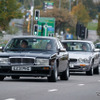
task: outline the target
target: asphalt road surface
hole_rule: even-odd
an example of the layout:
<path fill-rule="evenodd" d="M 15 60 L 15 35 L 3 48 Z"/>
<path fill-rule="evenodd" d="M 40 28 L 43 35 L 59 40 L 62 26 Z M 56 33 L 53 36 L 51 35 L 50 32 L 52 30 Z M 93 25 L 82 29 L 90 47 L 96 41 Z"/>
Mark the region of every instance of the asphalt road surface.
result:
<path fill-rule="evenodd" d="M 88 37 L 88 39 L 86 39 L 94 42 L 98 39 L 100 38 L 97 36 L 97 32 L 93 30 L 89 30 Z"/>
<path fill-rule="evenodd" d="M 86 76 L 85 73 L 71 73 L 70 79 L 67 81 L 62 81 L 58 79 L 59 80 L 55 83 L 51 82 L 47 82 L 47 79 L 45 78 L 38 78 L 22 77 L 18 80 L 13 80 L 9 77 L 5 78 L 4 81 L 0 82 L 0 100 L 100 100 L 100 75 Z"/>

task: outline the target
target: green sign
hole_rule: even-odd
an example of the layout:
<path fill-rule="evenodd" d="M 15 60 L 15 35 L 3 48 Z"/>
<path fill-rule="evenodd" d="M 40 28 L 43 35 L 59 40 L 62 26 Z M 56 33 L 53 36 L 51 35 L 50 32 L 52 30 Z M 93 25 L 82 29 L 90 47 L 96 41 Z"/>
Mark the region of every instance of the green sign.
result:
<path fill-rule="evenodd" d="M 54 2 L 46 1 L 45 2 L 44 0 L 43 5 L 44 10 L 49 9 L 53 9 L 54 5 Z"/>
<path fill-rule="evenodd" d="M 38 36 L 54 36 L 55 30 L 55 18 L 47 17 L 40 17 L 40 18 L 37 23 L 38 25 Z"/>

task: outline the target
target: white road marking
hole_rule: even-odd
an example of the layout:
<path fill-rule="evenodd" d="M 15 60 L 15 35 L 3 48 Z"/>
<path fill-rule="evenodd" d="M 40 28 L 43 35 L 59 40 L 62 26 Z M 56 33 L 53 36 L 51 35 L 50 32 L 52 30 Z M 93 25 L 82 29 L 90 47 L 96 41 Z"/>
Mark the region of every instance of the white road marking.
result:
<path fill-rule="evenodd" d="M 78 84 L 78 86 L 84 86 L 86 84 Z"/>
<path fill-rule="evenodd" d="M 55 92 L 59 90 L 57 89 L 50 89 L 52 90 L 48 90 L 48 92 Z"/>
<path fill-rule="evenodd" d="M 17 100 L 14 98 L 7 98 L 9 99 L 4 99 L 7 100 Z"/>

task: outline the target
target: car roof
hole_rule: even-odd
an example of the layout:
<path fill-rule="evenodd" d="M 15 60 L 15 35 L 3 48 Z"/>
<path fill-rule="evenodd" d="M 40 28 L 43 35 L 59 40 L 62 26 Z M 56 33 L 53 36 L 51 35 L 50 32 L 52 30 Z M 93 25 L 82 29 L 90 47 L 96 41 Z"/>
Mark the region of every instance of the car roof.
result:
<path fill-rule="evenodd" d="M 15 36 L 12 38 L 38 38 L 51 39 L 58 39 L 55 37 L 43 36 L 39 36 L 29 35 L 27 36 Z"/>
<path fill-rule="evenodd" d="M 100 44 L 100 42 L 99 42 L 95 44 Z"/>
<path fill-rule="evenodd" d="M 84 40 L 63 40 L 60 42 L 82 42 L 93 43 L 92 41 Z"/>

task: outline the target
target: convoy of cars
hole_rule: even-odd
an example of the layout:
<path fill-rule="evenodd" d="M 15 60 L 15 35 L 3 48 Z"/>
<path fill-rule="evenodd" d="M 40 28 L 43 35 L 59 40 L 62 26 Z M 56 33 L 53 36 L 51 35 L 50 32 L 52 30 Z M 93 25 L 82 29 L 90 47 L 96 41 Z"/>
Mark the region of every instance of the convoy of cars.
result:
<path fill-rule="evenodd" d="M 34 36 L 20 36 L 12 38 L 9 42 L 8 42 L 4 48 L 3 47 L 1 48 L 0 49 L 3 52 L 0 52 L 0 81 L 3 81 L 5 77 L 9 76 L 13 79 L 18 79 L 21 77 L 47 77 L 48 81 L 51 82 L 55 82 L 58 80 L 58 76 L 60 76 L 60 79 L 63 80 L 68 80 L 70 76 L 70 72 L 76 71 L 79 72 L 86 72 L 87 75 L 99 74 L 100 53 L 100 49 L 98 49 L 98 45 L 100 46 L 99 44 L 94 45 L 93 42 L 89 41 L 77 40 L 62 40 L 60 43 L 60 40 L 54 37 L 50 37 Z"/>
<path fill-rule="evenodd" d="M 30 36 L 18 36 L 20 37 L 15 37 L 10 40 L 4 48 L 2 48 L 2 52 L 0 54 L 0 81 L 3 81 L 6 76 L 11 76 L 12 79 L 18 79 L 25 76 L 25 77 L 29 76 L 34 77 L 47 77 L 48 81 L 52 82 L 56 82 L 58 78 L 59 75 L 60 77 L 60 79 L 63 80 L 68 80 L 70 75 L 69 74 L 69 61 L 68 63 L 69 57 L 68 52 L 66 52 L 66 50 L 62 45 L 61 43 L 57 38 L 53 37 L 48 37 Z"/>
<path fill-rule="evenodd" d="M 69 55 L 69 61 L 70 71 L 79 71 L 86 72 L 86 76 L 87 75 L 99 74 L 99 50 L 97 49 L 95 49 L 95 47 L 93 43 L 94 42 L 89 41 L 77 40 L 63 40 L 62 42 L 67 51 L 68 51 Z"/>

